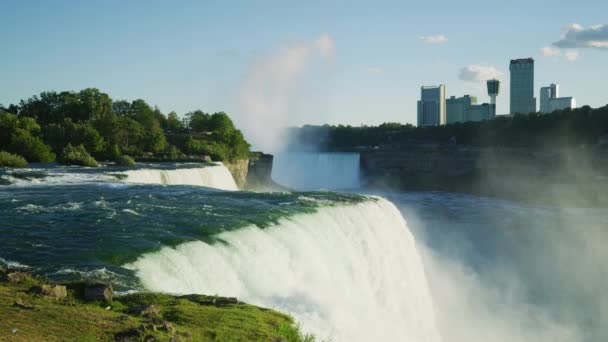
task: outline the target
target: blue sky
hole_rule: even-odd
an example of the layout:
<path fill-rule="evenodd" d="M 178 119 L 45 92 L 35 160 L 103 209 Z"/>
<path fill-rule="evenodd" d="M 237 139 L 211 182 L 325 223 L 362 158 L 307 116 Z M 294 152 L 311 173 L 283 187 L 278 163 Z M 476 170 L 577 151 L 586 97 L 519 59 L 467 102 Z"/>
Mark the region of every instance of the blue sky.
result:
<path fill-rule="evenodd" d="M 118 100 L 142 98 L 166 112 L 174 110 L 180 114 L 199 108 L 210 112 L 224 110 L 246 126 L 256 121 L 276 121 L 291 125 L 310 123 L 378 124 L 387 121 L 415 123 L 416 103 L 421 85 L 446 84 L 447 95 L 471 94 L 487 102 L 485 90 L 479 81 L 466 81 L 458 78 L 462 68 L 471 67 L 483 76 L 498 71 L 503 84 L 498 100 L 498 113 L 508 113 L 508 64 L 510 58 L 534 57 L 536 61 L 536 94 L 541 86 L 553 82 L 560 83 L 562 96 L 575 96 L 579 105 L 601 106 L 608 103 L 608 48 L 580 46 L 573 50 L 550 46 L 560 39 L 564 27 L 576 23 L 584 28 L 607 23 L 608 1 L 559 2 L 553 1 L 380 1 L 26 1 L 1 0 L 0 8 L 0 103 L 6 105 L 46 90 L 76 90 L 95 86 Z M 426 42 L 421 36 L 445 36 L 444 42 Z M 259 113 L 266 110 L 273 112 L 270 116 Z"/>

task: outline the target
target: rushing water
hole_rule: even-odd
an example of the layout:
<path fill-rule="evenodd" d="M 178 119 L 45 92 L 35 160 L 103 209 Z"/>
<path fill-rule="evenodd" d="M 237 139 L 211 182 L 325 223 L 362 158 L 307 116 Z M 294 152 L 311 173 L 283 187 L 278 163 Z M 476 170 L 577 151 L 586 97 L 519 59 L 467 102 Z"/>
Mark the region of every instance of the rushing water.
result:
<path fill-rule="evenodd" d="M 376 196 L 323 191 L 264 193 L 238 192 L 227 170 L 222 165 L 150 164 L 135 168 L 105 167 L 96 169 L 72 167 L 42 166 L 18 171 L 0 170 L 0 241 L 0 262 L 48 275 L 52 279 L 100 279 L 113 281 L 120 291 L 152 290 L 173 293 L 199 293 L 235 296 L 248 302 L 291 313 L 302 325 L 304 330 L 335 341 L 469 341 L 596 341 L 608 336 L 603 323 L 608 306 L 601 284 L 608 284 L 608 268 L 601 263 L 608 257 L 603 246 L 608 215 L 600 209 L 560 209 L 529 206 L 500 200 L 442 193 L 410 193 Z M 335 171 L 356 163 L 351 160 L 321 161 Z M 304 182 L 304 188 L 325 187 Z M 336 171 L 358 176 L 358 171 Z"/>
<path fill-rule="evenodd" d="M 350 190 L 360 188 L 360 157 L 359 153 L 334 153 L 312 152 L 286 152 L 275 155 L 272 173 L 272 179 L 279 184 L 293 189 L 304 190 L 314 190 L 318 189 L 337 190 Z"/>

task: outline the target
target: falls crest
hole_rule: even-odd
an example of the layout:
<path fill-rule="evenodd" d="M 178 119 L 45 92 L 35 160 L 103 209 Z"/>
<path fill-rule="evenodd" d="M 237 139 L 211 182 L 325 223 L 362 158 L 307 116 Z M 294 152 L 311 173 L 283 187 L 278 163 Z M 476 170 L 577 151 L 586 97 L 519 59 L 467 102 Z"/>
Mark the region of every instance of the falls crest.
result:
<path fill-rule="evenodd" d="M 244 301 L 290 313 L 301 323 L 304 331 L 313 333 L 321 340 L 330 338 L 334 341 L 439 341 L 429 289 L 414 238 L 400 213 L 393 204 L 383 199 L 377 199 L 354 205 L 345 205 L 321 208 L 315 214 L 301 214 L 282 219 L 274 226 L 262 229 L 252 226 L 218 235 L 225 243 L 209 244 L 199 241 L 186 243 L 173 248 L 166 247 L 157 252 L 146 254 L 126 267 L 133 269 L 148 290 L 175 293 L 196 293 L 235 296 Z"/>
<path fill-rule="evenodd" d="M 299 190 L 314 190 L 323 189 L 332 190 L 355 189 L 360 187 L 360 157 L 359 153 L 327 153 L 305 152 L 290 152 L 279 154 L 275 156 L 272 172 L 272 178 L 275 182 L 284 186 Z"/>
<path fill-rule="evenodd" d="M 168 170 L 156 169 L 147 169 L 131 170 L 123 172 L 127 175 L 125 181 L 131 183 L 151 184 L 174 185 L 189 185 L 202 186 L 224 190 L 234 191 L 239 190 L 229 170 L 223 164 L 220 163 L 210 166 L 195 168 L 188 168 Z"/>

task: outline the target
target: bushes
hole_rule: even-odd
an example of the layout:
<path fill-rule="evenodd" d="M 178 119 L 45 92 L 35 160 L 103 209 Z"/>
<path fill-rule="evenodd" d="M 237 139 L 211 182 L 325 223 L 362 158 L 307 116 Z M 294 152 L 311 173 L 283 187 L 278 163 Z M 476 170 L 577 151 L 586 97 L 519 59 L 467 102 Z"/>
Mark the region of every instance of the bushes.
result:
<path fill-rule="evenodd" d="M 74 165 L 94 167 L 98 167 L 99 165 L 97 161 L 87 152 L 83 145 L 73 146 L 69 143 L 63 150 L 59 159 L 59 162 L 66 165 Z"/>
<path fill-rule="evenodd" d="M 134 166 L 135 164 L 135 162 L 133 158 L 127 155 L 120 155 L 115 161 L 117 165 L 126 166 Z"/>
<path fill-rule="evenodd" d="M 22 157 L 18 155 L 12 154 L 4 151 L 0 151 L 0 167 L 16 167 L 14 168 L 24 167 L 28 164 L 26 160 Z"/>
<path fill-rule="evenodd" d="M 9 146 L 9 151 L 22 156 L 30 162 L 52 162 L 55 158 L 55 154 L 50 150 L 52 149 L 39 138 L 32 135 L 28 131 L 21 129 L 17 129 L 15 133 L 12 136 L 11 142 Z"/>

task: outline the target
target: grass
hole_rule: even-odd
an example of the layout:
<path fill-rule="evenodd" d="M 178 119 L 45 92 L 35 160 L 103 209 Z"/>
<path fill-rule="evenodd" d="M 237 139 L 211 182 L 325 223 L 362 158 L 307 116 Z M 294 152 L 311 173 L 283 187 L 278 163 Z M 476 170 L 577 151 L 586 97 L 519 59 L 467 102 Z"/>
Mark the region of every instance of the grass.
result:
<path fill-rule="evenodd" d="M 313 336 L 303 334 L 290 316 L 268 309 L 242 303 L 213 304 L 219 297 L 194 295 L 186 296 L 174 296 L 156 293 L 136 293 L 117 298 L 111 303 L 86 302 L 79 297 L 79 285 L 68 285 L 68 297 L 63 299 L 46 298 L 29 292 L 32 286 L 39 285 L 43 280 L 30 279 L 17 284 L 0 282 L 0 341 L 113 341 L 122 339 L 124 341 L 142 341 L 152 335 L 158 341 L 235 341 L 310 342 L 315 341 Z M 161 308 L 159 316 L 151 317 L 142 317 L 136 314 L 129 313 L 129 309 L 141 305 L 155 305 Z M 16 306 L 16 302 L 32 305 L 31 309 Z M 167 330 L 164 322 L 169 322 L 172 328 Z"/>

